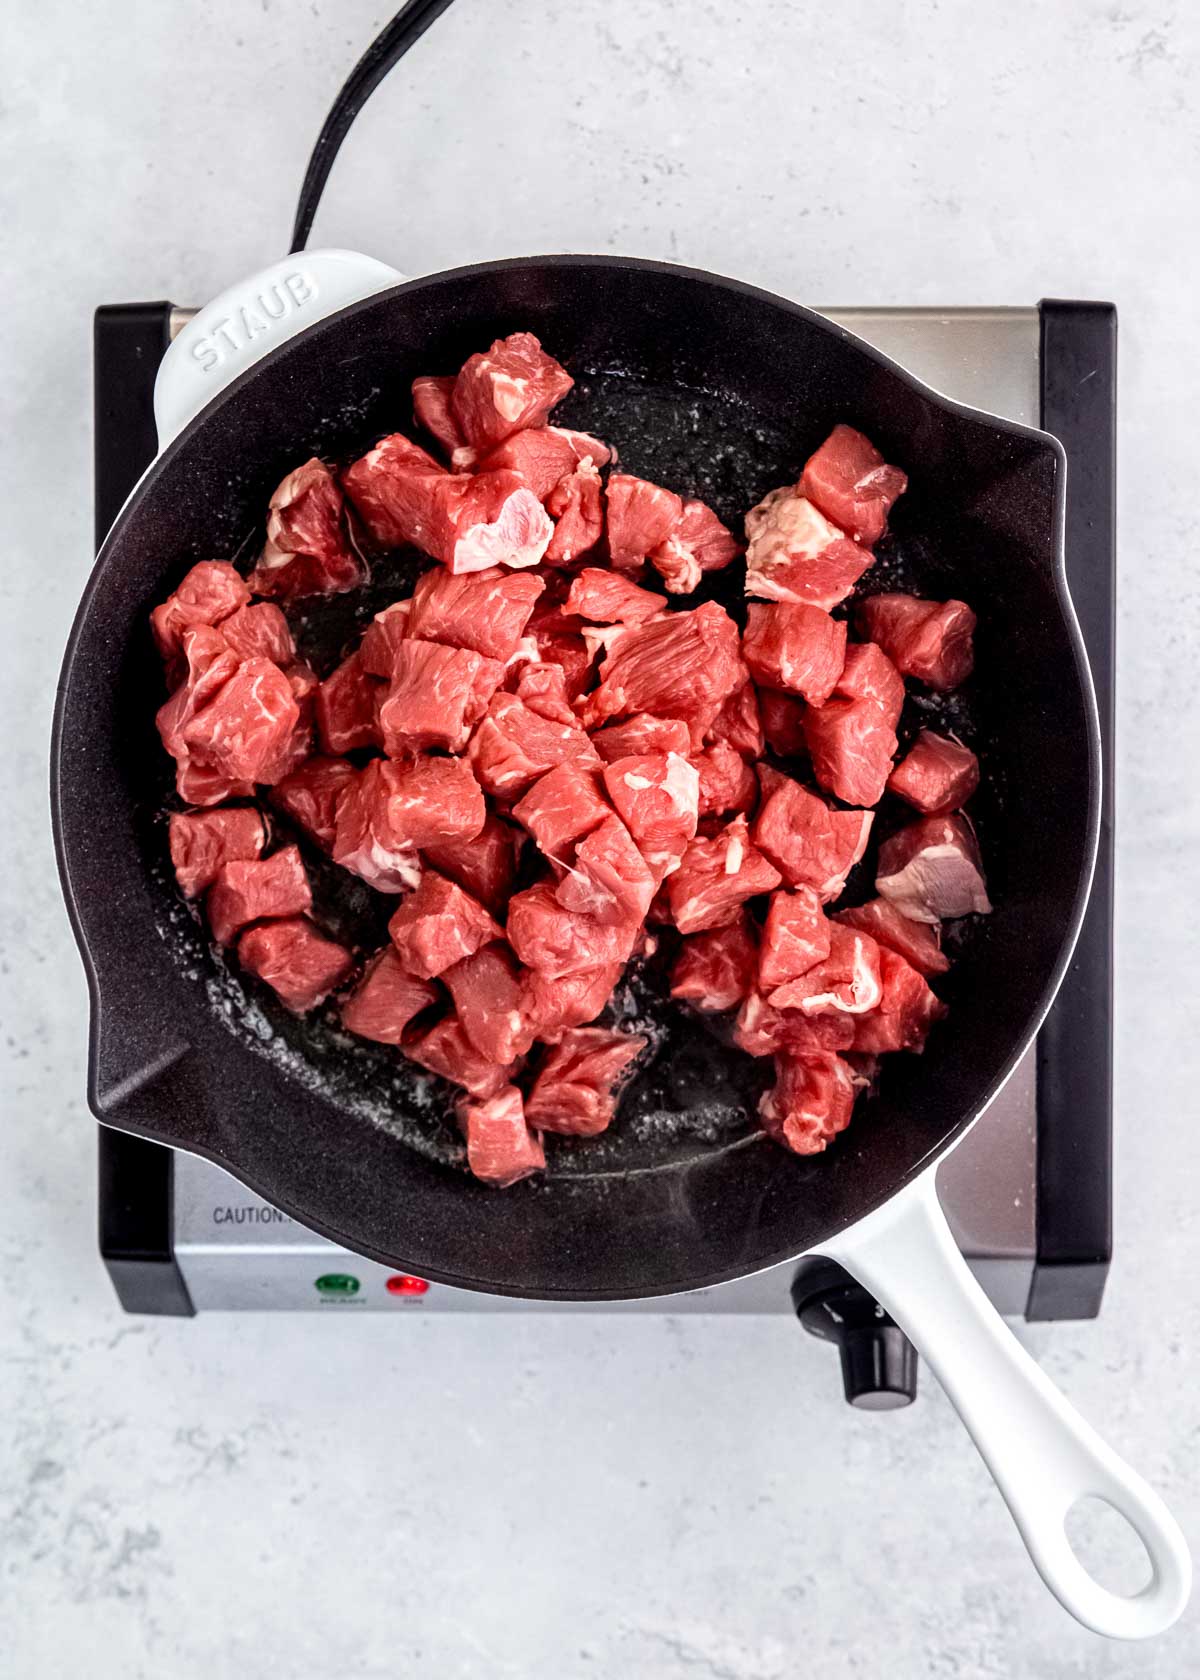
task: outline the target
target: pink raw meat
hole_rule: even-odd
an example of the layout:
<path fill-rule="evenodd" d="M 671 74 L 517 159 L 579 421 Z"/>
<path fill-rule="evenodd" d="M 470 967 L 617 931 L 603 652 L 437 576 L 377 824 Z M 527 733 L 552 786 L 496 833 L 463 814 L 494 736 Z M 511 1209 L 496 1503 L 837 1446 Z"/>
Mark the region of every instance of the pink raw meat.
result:
<path fill-rule="evenodd" d="M 568 567 L 593 551 L 604 532 L 604 518 L 601 483 L 596 467 L 591 460 L 585 460 L 572 472 L 560 480 L 545 498 L 546 511 L 555 521 L 555 529 L 543 556 L 548 566 Z"/>
<path fill-rule="evenodd" d="M 880 645 L 901 674 L 917 678 L 935 691 L 955 688 L 969 676 L 974 666 L 973 633 L 977 619 L 966 603 L 952 599 L 942 603 L 927 601 L 905 594 L 889 593 L 872 596 L 858 604 L 855 621 L 866 636 Z"/>
<path fill-rule="evenodd" d="M 507 925 L 508 939 L 522 962 L 553 980 L 591 971 L 608 964 L 628 961 L 642 929 L 637 921 L 624 925 L 602 923 L 593 918 L 567 910 L 556 899 L 552 883 L 544 881 L 515 895 L 510 902 Z"/>
<path fill-rule="evenodd" d="M 858 1090 L 849 1064 L 835 1054 L 796 1056 L 783 1053 L 776 1058 L 776 1083 L 772 1090 L 764 1094 L 759 1109 L 764 1131 L 798 1155 L 822 1153 L 830 1141 L 848 1126 Z"/>
<path fill-rule="evenodd" d="M 821 706 L 809 706 L 804 719 L 805 737 L 817 782 L 847 804 L 866 807 L 878 804 L 890 775 L 897 746 L 897 734 L 876 702 L 868 699 L 833 699 Z"/>
<path fill-rule="evenodd" d="M 689 845 L 678 868 L 668 879 L 667 896 L 673 921 L 680 932 L 686 934 L 723 926 L 735 920 L 742 904 L 749 898 L 771 891 L 780 884 L 780 874 L 751 841 L 745 818 L 739 815 L 713 838 L 696 837 Z"/>
<path fill-rule="evenodd" d="M 753 603 L 749 606 L 741 650 L 754 680 L 764 686 L 794 693 L 819 706 L 830 697 L 844 666 L 846 646 L 846 626 L 821 609 L 803 603 L 779 602 L 768 605 Z"/>
<path fill-rule="evenodd" d="M 543 425 L 516 432 L 489 452 L 479 463 L 478 470 L 483 472 L 506 469 L 520 473 L 534 494 L 543 502 L 561 480 L 571 474 L 585 459 L 597 468 L 605 464 L 609 453 L 605 446 L 585 434 Z"/>
<path fill-rule="evenodd" d="M 476 1096 L 489 1098 L 508 1083 L 517 1070 L 515 1065 L 502 1068 L 475 1049 L 452 1010 L 439 1022 L 418 1038 L 403 1045 L 403 1053 L 412 1061 Z"/>
<path fill-rule="evenodd" d="M 573 579 L 566 601 L 561 610 L 564 615 L 573 614 L 594 623 L 607 624 L 635 624 L 655 617 L 667 608 L 666 597 L 642 588 L 618 573 L 593 567 L 584 569 Z"/>
<path fill-rule="evenodd" d="M 604 763 L 610 764 L 621 758 L 635 756 L 677 754 L 686 758 L 690 752 L 690 731 L 683 721 L 655 717 L 647 713 L 640 713 L 596 732 L 591 737 L 594 746 Z"/>
<path fill-rule="evenodd" d="M 594 918 L 600 922 L 623 926 L 643 922 L 658 883 L 624 824 L 606 808 L 606 817 L 578 843 L 573 862 L 555 889 L 558 902 L 568 909 Z"/>
<path fill-rule="evenodd" d="M 845 885 L 846 877 L 865 851 L 874 815 L 872 811 L 838 811 L 797 783 L 764 765 L 759 771 L 762 800 L 753 828 L 754 842 L 779 869 L 790 886 L 812 886 L 823 903 L 837 898 Z"/>
<path fill-rule="evenodd" d="M 408 638 L 396 650 L 390 681 L 377 706 L 377 727 L 386 754 L 396 757 L 436 748 L 461 752 L 503 676 L 503 664 L 466 649 Z"/>
<path fill-rule="evenodd" d="M 511 800 L 520 796 L 534 781 L 559 764 L 570 760 L 582 764 L 596 764 L 600 761 L 585 732 L 576 724 L 566 725 L 543 717 L 527 708 L 516 696 L 502 693 L 494 695 L 471 741 L 468 755 L 480 784 L 493 796 Z"/>
<path fill-rule="evenodd" d="M 610 799 L 655 876 L 660 879 L 674 870 L 695 833 L 698 818 L 699 774 L 694 766 L 677 753 L 634 755 L 616 760 L 604 767 L 604 782 Z"/>
<path fill-rule="evenodd" d="M 764 689 L 758 695 L 766 746 L 779 757 L 790 758 L 806 752 L 804 725 L 805 706 L 801 700 L 794 696 Z"/>
<path fill-rule="evenodd" d="M 835 912 L 835 920 L 870 934 L 879 945 L 900 955 L 923 976 L 928 977 L 946 972 L 950 969 L 950 961 L 940 949 L 940 924 L 932 925 L 910 919 L 886 898 L 876 898 L 863 905 Z"/>
<path fill-rule="evenodd" d="M 335 843 L 337 806 L 342 794 L 357 777 L 356 768 L 343 758 L 318 756 L 310 757 L 297 769 L 274 785 L 270 793 L 270 802 L 283 812 L 324 851 L 329 852 Z"/>
<path fill-rule="evenodd" d="M 856 1022 L 865 1018 L 841 1013 L 807 1016 L 798 1009 L 779 1009 L 770 1003 L 756 991 L 750 991 L 740 1007 L 733 1034 L 734 1043 L 747 1054 L 760 1057 L 784 1051 L 797 1055 L 824 1054 L 849 1049 L 854 1042 Z"/>
<path fill-rule="evenodd" d="M 744 909 L 736 919 L 725 927 L 695 934 L 683 940 L 671 973 L 670 993 L 673 998 L 690 1002 L 698 1009 L 706 1012 L 731 1010 L 737 1007 L 753 988 L 758 960 L 754 926 Z"/>
<path fill-rule="evenodd" d="M 452 375 L 443 377 L 435 376 L 420 376 L 412 382 L 412 397 L 415 421 L 433 437 L 448 455 L 461 446 L 463 440 L 451 413 L 450 404 L 456 378 Z"/>
<path fill-rule="evenodd" d="M 797 488 L 830 520 L 858 542 L 871 547 L 885 533 L 890 508 L 907 487 L 907 476 L 899 469 L 886 464 L 883 457 L 865 436 L 847 425 L 839 424 L 806 463 Z"/>
<path fill-rule="evenodd" d="M 437 988 L 405 971 L 393 947 L 388 946 L 374 956 L 351 994 L 341 1005 L 341 1021 L 346 1030 L 375 1042 L 400 1046 L 412 1020 L 438 1000 Z"/>
<path fill-rule="evenodd" d="M 578 719 L 569 699 L 565 673 L 561 666 L 536 661 L 521 665 L 512 692 L 529 710 L 550 721 L 571 726 L 577 726 Z"/>
<path fill-rule="evenodd" d="M 682 499 L 672 491 L 626 473 L 616 472 L 609 477 L 605 496 L 607 536 L 611 566 L 619 572 L 636 574 L 651 551 L 664 544 L 683 515 Z"/>
<path fill-rule="evenodd" d="M 737 628 L 724 609 L 710 601 L 692 610 L 671 613 L 662 618 L 629 628 L 602 663 L 600 686 L 589 698 L 585 719 L 589 726 L 642 711 L 687 722 L 697 749 L 728 696 L 746 680 Z"/>
<path fill-rule="evenodd" d="M 522 1008 L 523 997 L 520 970 L 507 946 L 491 942 L 443 972 L 440 977 L 452 996 L 458 1021 L 474 1049 L 494 1064 L 506 1066 L 522 1056 L 533 1042 L 533 1030 Z"/>
<path fill-rule="evenodd" d="M 936 997 L 922 976 L 899 955 L 890 949 L 880 948 L 882 997 L 877 1010 L 855 1019 L 854 1049 L 859 1052 L 879 1054 L 903 1050 L 919 1053 L 923 1050 L 930 1027 L 948 1014 L 946 1006 Z"/>
<path fill-rule="evenodd" d="M 296 917 L 266 923 L 243 934 L 236 950 L 241 967 L 265 982 L 274 990 L 284 1005 L 294 1013 L 305 1013 L 315 1007 L 348 976 L 354 966 L 351 955 L 343 946 L 323 936 L 308 920 Z"/>
<path fill-rule="evenodd" d="M 753 809 L 758 795 L 758 784 L 753 767 L 727 742 L 718 741 L 692 760 L 699 774 L 698 812 L 700 816 L 733 812 L 747 813 Z"/>
<path fill-rule="evenodd" d="M 709 730 L 707 739 L 711 743 L 727 743 L 746 759 L 757 760 L 762 756 L 765 745 L 759 695 L 753 683 L 747 680 L 727 697 Z"/>
<path fill-rule="evenodd" d="M 213 626 L 224 621 L 250 601 L 250 591 L 233 566 L 225 561 L 204 561 L 193 566 L 172 594 L 151 613 L 151 626 L 156 645 L 173 677 L 181 671 L 182 638 L 185 631 L 196 626 Z"/>
<path fill-rule="evenodd" d="M 284 478 L 271 497 L 264 550 L 249 581 L 253 593 L 286 599 L 348 591 L 364 581 L 365 569 L 350 548 L 344 528 L 342 492 L 329 469 L 315 456 Z"/>
<path fill-rule="evenodd" d="M 342 796 L 338 804 L 333 859 L 383 892 L 400 892 L 416 886 L 420 873 L 417 849 L 475 837 L 483 826 L 486 813 L 482 793 L 466 766 L 456 760 L 423 756 L 407 763 L 373 759 Z"/>
<path fill-rule="evenodd" d="M 761 992 L 769 996 L 778 988 L 806 973 L 829 956 L 831 949 L 831 930 L 816 893 L 809 887 L 800 887 L 792 891 L 776 891 L 771 897 L 763 927 L 759 959 L 758 981 Z"/>
<path fill-rule="evenodd" d="M 416 530 L 423 534 L 434 505 L 433 479 L 449 477 L 444 466 L 400 432 L 383 438 L 343 473 L 345 491 L 371 537 L 382 547 L 398 547 L 412 542 L 424 546 L 412 532 Z"/>
<path fill-rule="evenodd" d="M 841 923 L 827 922 L 826 928 L 830 941 L 829 953 L 814 965 L 771 991 L 767 1000 L 775 1007 L 781 1009 L 798 1008 L 804 1015 L 818 1015 L 835 1011 L 858 1016 L 877 1008 L 882 998 L 881 961 L 880 948 L 870 935 Z"/>
<path fill-rule="evenodd" d="M 239 667 L 239 660 L 216 629 L 202 625 L 185 628 L 180 637 L 180 658 L 181 680 L 156 715 L 156 725 L 165 750 L 183 766 L 190 756 L 183 735 L 197 712 L 207 705 Z"/>
<path fill-rule="evenodd" d="M 495 567 L 459 576 L 433 567 L 419 578 L 414 589 L 406 632 L 408 636 L 470 650 L 492 660 L 507 661 L 517 652 L 531 614 L 546 586 L 543 579 L 532 575 L 507 573 Z"/>
<path fill-rule="evenodd" d="M 230 861 L 221 868 L 206 900 L 206 912 L 213 936 L 223 947 L 232 944 L 238 933 L 254 921 L 304 915 L 312 906 L 311 888 L 299 849 L 290 844 L 266 858 Z"/>
<path fill-rule="evenodd" d="M 869 549 L 852 541 L 794 488 L 788 487 L 775 490 L 747 514 L 745 524 L 748 539 L 745 594 L 781 602 L 802 603 L 829 610 L 847 596 L 874 559 Z"/>
<path fill-rule="evenodd" d="M 523 976 L 523 1010 L 536 1039 L 546 1043 L 556 1043 L 567 1029 L 591 1023 L 605 1008 L 623 972 L 623 963 L 610 963 L 562 978 L 551 979 L 536 970 L 526 970 Z"/>
<path fill-rule="evenodd" d="M 547 1055 L 540 1068 L 525 1106 L 528 1123 L 542 1130 L 572 1136 L 595 1136 L 607 1129 L 615 1113 L 621 1084 L 628 1078 L 635 1060 L 646 1046 L 646 1038 L 605 1029 L 584 1027 L 565 1031 L 559 1043 Z"/>
<path fill-rule="evenodd" d="M 925 815 L 940 815 L 961 808 L 978 788 L 980 776 L 978 760 L 973 752 L 959 741 L 928 730 L 921 730 L 907 754 L 891 773 L 887 787 Z"/>
<path fill-rule="evenodd" d="M 988 913 L 992 908 L 987 895 L 978 843 L 968 822 L 959 815 L 928 816 L 896 833 L 880 847 L 876 883 L 877 892 L 912 920 L 931 923 L 975 913 Z"/>
<path fill-rule="evenodd" d="M 170 855 L 180 889 L 186 897 L 195 897 L 209 889 L 226 863 L 256 860 L 261 854 L 266 838 L 265 824 L 259 811 L 248 805 L 190 813 L 172 813 L 169 822 Z"/>
<path fill-rule="evenodd" d="M 356 650 L 346 659 L 320 684 L 315 701 L 315 718 L 319 741 L 325 753 L 335 755 L 380 744 L 376 723 L 376 702 L 382 692 L 379 681 L 365 669 L 360 651 Z"/>
<path fill-rule="evenodd" d="M 426 980 L 439 976 L 447 969 L 478 951 L 482 945 L 502 938 L 502 930 L 484 907 L 455 883 L 431 870 L 424 870 L 419 886 L 404 898 L 388 923 L 389 936 L 406 972 Z"/>
<path fill-rule="evenodd" d="M 506 904 L 516 872 L 517 856 L 523 837 L 495 813 L 489 812 L 479 833 L 473 837 L 429 844 L 423 854 L 429 864 L 463 888 L 494 914 L 500 914 Z"/>
<path fill-rule="evenodd" d="M 264 601 L 245 605 L 220 622 L 220 631 L 228 646 L 243 660 L 255 657 L 265 658 L 285 669 L 295 661 L 295 645 L 284 614 L 274 603 Z"/>
<path fill-rule="evenodd" d="M 663 576 L 665 586 L 670 593 L 688 593 L 695 589 L 704 573 L 722 569 L 741 553 L 744 547 L 704 502 L 693 499 L 684 501 L 681 514 L 665 541 L 651 551 L 648 557 L 651 564 Z"/>
<path fill-rule="evenodd" d="M 520 331 L 493 342 L 488 351 L 471 355 L 458 375 L 451 397 L 451 413 L 465 444 L 479 451 L 489 450 L 519 430 L 543 423 L 551 409 L 570 391 L 574 382 L 563 367 L 543 350 L 535 335 Z"/>
<path fill-rule="evenodd" d="M 541 1141 L 527 1124 L 520 1090 L 512 1085 L 506 1085 L 488 1098 L 462 1098 L 457 1105 L 457 1118 L 466 1139 L 468 1167 L 475 1178 L 497 1189 L 507 1188 L 546 1166 Z"/>
<path fill-rule="evenodd" d="M 185 746 L 197 762 L 231 780 L 253 783 L 277 779 L 270 773 L 281 761 L 281 753 L 300 720 L 300 710 L 287 677 L 269 660 L 257 658 L 244 661 L 207 704 L 194 714 L 181 734 Z"/>
<path fill-rule="evenodd" d="M 848 644 L 842 671 L 833 691 L 837 697 L 870 701 L 878 707 L 890 728 L 894 729 L 900 717 L 905 697 L 903 678 L 881 649 L 874 642 Z"/>
<path fill-rule="evenodd" d="M 365 629 L 357 651 L 363 669 L 372 676 L 385 680 L 390 677 L 397 651 L 407 637 L 412 608 L 411 599 L 396 602 L 376 615 Z M 433 575 L 449 575 L 436 569 Z"/>
<path fill-rule="evenodd" d="M 513 809 L 513 815 L 533 836 L 540 850 L 549 858 L 563 860 L 570 844 L 612 816 L 611 808 L 603 796 L 599 773 L 569 761 L 557 766 L 538 779 Z"/>

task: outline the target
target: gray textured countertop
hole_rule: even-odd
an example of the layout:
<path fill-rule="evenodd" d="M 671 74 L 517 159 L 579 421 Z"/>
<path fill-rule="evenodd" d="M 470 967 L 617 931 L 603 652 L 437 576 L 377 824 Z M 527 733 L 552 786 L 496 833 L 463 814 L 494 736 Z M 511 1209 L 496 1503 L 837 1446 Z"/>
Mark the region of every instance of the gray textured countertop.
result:
<path fill-rule="evenodd" d="M 6 297 L 0 319 L 2 752 L 9 863 L 0 875 L 3 1037 L 0 1572 L 5 1673 L 15 1680 L 383 1676 L 771 1680 L 795 1675 L 1059 1679 L 1194 1674 L 1196 1616 L 1149 1648 L 1109 1647 L 1074 1626 L 1040 1589 L 1000 1502 L 934 1383 L 902 1414 L 862 1417 L 842 1405 L 828 1352 L 778 1320 L 480 1318 L 424 1320 L 202 1317 L 188 1323 L 123 1319 L 94 1252 L 94 1133 L 83 1103 L 85 988 L 58 896 L 45 811 L 45 758 L 54 673 L 90 559 L 90 312 L 98 302 L 156 295 L 194 303 L 283 249 L 302 163 L 333 90 L 388 10 L 362 1 L 72 5 L 49 0 L 5 19 L 0 183 Z M 579 248 L 686 259 L 814 303 L 1029 303 L 1046 294 L 1114 297 L 1122 310 L 1118 1251 L 1101 1320 L 1028 1332 L 1028 1344 L 1072 1398 L 1166 1494 L 1194 1540 L 1200 1536 L 1198 1214 L 1195 854 L 1200 825 L 1198 710 L 1196 181 L 1200 166 L 1200 29 L 1191 9 L 1149 3 L 808 5 L 460 1 L 367 110 L 336 169 L 314 242 L 360 247 L 415 273 L 490 255 Z"/>

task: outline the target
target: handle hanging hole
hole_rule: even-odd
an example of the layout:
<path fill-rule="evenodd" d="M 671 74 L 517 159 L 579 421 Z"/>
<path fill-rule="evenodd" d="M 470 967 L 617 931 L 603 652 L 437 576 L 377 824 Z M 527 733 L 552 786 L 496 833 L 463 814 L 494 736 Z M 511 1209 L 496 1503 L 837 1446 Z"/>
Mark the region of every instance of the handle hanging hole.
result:
<path fill-rule="evenodd" d="M 1089 1494 L 1078 1498 L 1064 1516 L 1064 1527 L 1068 1541 L 1077 1559 L 1097 1584 L 1122 1597 L 1134 1597 L 1149 1585 L 1153 1576 L 1151 1560 L 1140 1535 L 1121 1511 L 1102 1496 Z"/>

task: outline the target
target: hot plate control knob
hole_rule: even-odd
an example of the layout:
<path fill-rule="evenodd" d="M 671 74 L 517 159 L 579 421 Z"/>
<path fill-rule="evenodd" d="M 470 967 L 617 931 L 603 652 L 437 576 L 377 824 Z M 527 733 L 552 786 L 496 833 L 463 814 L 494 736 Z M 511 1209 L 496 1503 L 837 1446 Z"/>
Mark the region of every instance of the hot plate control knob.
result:
<path fill-rule="evenodd" d="M 819 1259 L 803 1262 L 792 1284 L 792 1299 L 799 1320 L 812 1335 L 838 1344 L 845 1395 L 848 1403 L 865 1410 L 888 1410 L 911 1404 L 917 1393 L 917 1352 L 902 1331 L 867 1291 L 833 1262 Z"/>

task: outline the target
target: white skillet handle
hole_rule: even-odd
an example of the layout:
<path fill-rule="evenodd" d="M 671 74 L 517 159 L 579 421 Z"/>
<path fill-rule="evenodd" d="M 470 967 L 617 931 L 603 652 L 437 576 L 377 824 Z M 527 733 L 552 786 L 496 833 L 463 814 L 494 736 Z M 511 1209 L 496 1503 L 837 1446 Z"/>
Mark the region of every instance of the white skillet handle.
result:
<path fill-rule="evenodd" d="M 173 340 L 160 365 L 155 385 L 154 406 L 160 452 L 233 379 L 283 342 L 319 320 L 356 301 L 402 282 L 407 277 L 377 260 L 351 251 L 331 249 L 298 253 L 281 260 L 227 289 L 201 309 Z"/>
<path fill-rule="evenodd" d="M 931 1169 L 886 1205 L 821 1248 L 867 1288 L 909 1336 L 930 1365 L 970 1433 L 1008 1505 L 1037 1570 L 1064 1607 L 1084 1625 L 1111 1638 L 1139 1639 L 1159 1633 L 1175 1623 L 1190 1596 L 1191 1564 L 1186 1542 L 1176 1522 L 1153 1490 L 1109 1448 L 1067 1402 L 1003 1324 L 959 1253 L 941 1210 Z M 1152 1564 L 1152 1580 L 1134 1596 L 1122 1596 L 1099 1585 L 1082 1566 L 1068 1542 L 1063 1521 L 1072 1505 L 1092 1494 L 1120 1511 L 1141 1538 Z"/>

